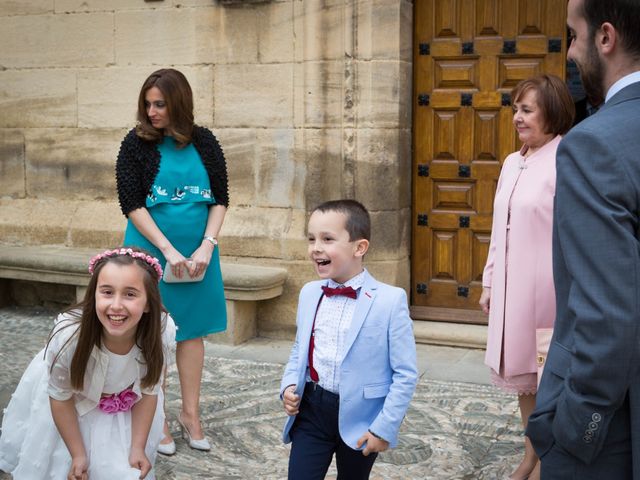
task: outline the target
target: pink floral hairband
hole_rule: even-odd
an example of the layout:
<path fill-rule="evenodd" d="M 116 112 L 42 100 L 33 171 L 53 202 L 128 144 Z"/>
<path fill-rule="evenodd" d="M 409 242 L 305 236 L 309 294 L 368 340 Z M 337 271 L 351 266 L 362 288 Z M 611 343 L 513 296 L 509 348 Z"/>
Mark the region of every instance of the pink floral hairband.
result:
<path fill-rule="evenodd" d="M 158 259 L 142 252 L 136 251 L 130 248 L 118 248 L 120 249 L 107 250 L 91 258 L 88 269 L 90 274 L 93 274 L 96 264 L 103 259 L 123 255 L 127 255 L 144 261 L 154 269 L 158 276 L 158 282 L 162 279 L 163 271 Z"/>

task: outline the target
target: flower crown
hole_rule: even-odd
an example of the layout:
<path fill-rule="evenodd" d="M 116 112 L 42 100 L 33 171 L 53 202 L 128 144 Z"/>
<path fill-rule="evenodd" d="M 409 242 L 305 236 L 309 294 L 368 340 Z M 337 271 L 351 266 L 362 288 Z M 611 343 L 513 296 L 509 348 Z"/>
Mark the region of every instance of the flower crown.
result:
<path fill-rule="evenodd" d="M 93 274 L 96 264 L 106 258 L 108 258 L 123 255 L 127 255 L 133 258 L 141 259 L 153 268 L 157 274 L 159 283 L 163 275 L 163 270 L 158 259 L 148 254 L 128 248 L 118 248 L 120 249 L 107 250 L 92 257 L 89 263 L 88 270 L 90 274 Z"/>

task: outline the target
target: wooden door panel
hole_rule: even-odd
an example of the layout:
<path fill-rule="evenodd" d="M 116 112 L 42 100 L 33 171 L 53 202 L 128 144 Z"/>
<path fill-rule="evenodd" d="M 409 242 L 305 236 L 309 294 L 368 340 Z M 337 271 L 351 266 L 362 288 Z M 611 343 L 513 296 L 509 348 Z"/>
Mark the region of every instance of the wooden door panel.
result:
<path fill-rule="evenodd" d="M 479 63 L 477 59 L 461 58 L 455 59 L 442 59 L 434 62 L 434 83 L 436 89 L 475 89 L 479 84 Z"/>
<path fill-rule="evenodd" d="M 476 5 L 476 23 L 475 36 L 499 36 L 500 28 L 499 23 L 500 19 L 499 2 L 498 0 L 477 0 Z"/>
<path fill-rule="evenodd" d="M 565 61 L 565 0 L 414 0 L 414 87 L 412 279 L 412 314 L 414 318 L 481 323 L 487 322 L 477 306 L 490 239 L 493 202 L 501 165 L 505 157 L 519 147 L 512 124 L 510 91 L 521 80 L 546 71 L 563 77 Z"/>

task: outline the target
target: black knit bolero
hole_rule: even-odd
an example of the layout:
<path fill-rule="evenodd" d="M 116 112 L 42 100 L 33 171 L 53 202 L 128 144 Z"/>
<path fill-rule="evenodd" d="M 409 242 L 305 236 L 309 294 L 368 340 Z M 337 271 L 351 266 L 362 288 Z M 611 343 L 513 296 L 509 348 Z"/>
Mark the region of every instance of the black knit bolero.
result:
<path fill-rule="evenodd" d="M 160 153 L 155 142 L 146 141 L 136 135 L 135 129 L 131 129 L 125 137 L 121 144 L 116 164 L 116 179 L 118 195 L 121 210 L 126 217 L 133 210 L 146 206 L 146 198 L 158 173 L 160 164 Z M 194 126 L 192 141 L 203 162 L 209 178 L 213 197 L 218 205 L 228 206 L 228 181 L 225 158 L 222 150 L 214 134 L 206 128 L 198 126 Z"/>

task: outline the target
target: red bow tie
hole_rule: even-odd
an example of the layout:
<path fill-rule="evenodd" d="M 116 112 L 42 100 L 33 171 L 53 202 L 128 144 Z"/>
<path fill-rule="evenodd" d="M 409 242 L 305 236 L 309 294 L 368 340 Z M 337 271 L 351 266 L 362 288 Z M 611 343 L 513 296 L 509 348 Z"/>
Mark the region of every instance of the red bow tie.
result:
<path fill-rule="evenodd" d="M 357 292 L 351 287 L 343 287 L 333 288 L 326 286 L 321 286 L 322 290 L 327 297 L 337 296 L 345 296 L 349 298 L 356 299 L 357 297 Z"/>

